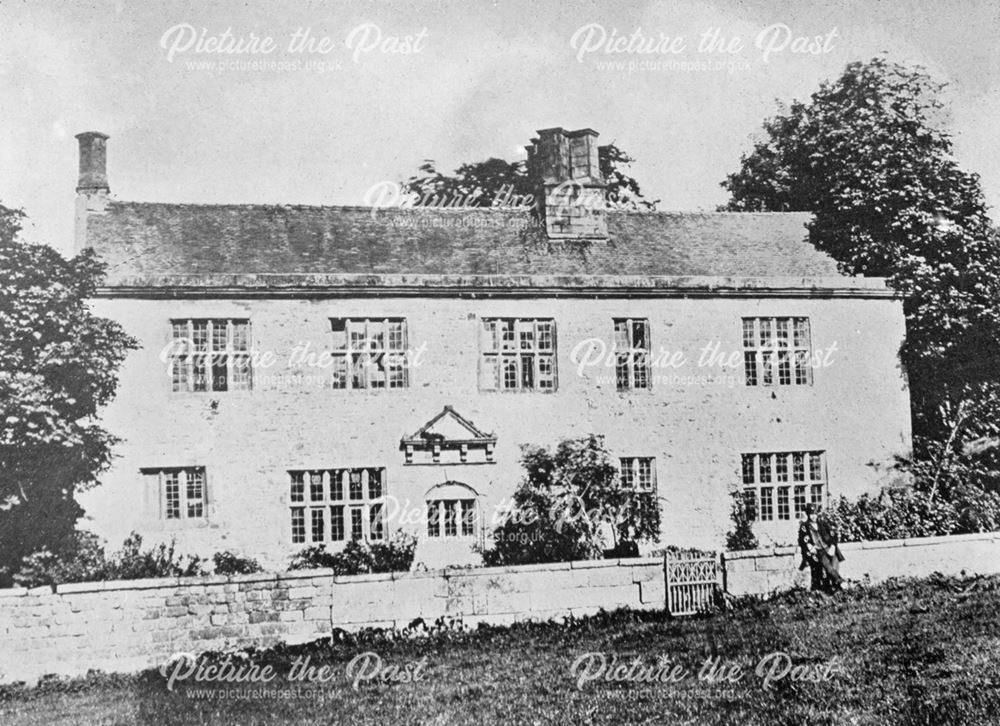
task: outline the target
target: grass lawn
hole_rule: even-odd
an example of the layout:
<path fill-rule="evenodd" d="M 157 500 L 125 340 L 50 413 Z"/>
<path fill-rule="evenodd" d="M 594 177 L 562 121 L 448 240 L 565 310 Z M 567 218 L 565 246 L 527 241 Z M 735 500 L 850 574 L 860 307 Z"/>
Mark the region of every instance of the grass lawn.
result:
<path fill-rule="evenodd" d="M 694 619 L 671 619 L 659 613 L 618 612 L 565 623 L 528 624 L 467 632 L 445 630 L 423 639 L 370 633 L 256 653 L 230 663 L 272 667 L 276 677 L 269 683 L 224 683 L 178 679 L 171 692 L 159 671 L 126 677 L 96 675 L 83 680 L 48 682 L 35 689 L 10 687 L 0 690 L 0 724 L 353 724 L 594 724 L 736 724 L 745 725 L 812 724 L 905 725 L 1000 724 L 1000 578 L 959 579 L 901 580 L 830 597 L 795 591 L 763 603 L 742 602 L 731 612 Z M 310 666 L 327 666 L 327 684 L 288 680 L 290 666 L 308 656 Z M 707 657 L 717 657 L 720 668 L 743 667 L 742 676 L 731 681 L 699 679 L 698 672 Z M 789 655 L 794 672 L 776 655 L 764 667 L 774 666 L 768 689 L 755 669 L 765 656 L 779 652 Z M 614 680 L 616 666 L 648 680 Z M 351 661 L 366 651 L 376 653 L 384 669 L 375 673 L 375 659 Z M 583 655 L 582 671 L 570 668 Z M 222 655 L 198 663 L 222 663 Z M 391 675 L 408 682 L 384 682 Z"/>

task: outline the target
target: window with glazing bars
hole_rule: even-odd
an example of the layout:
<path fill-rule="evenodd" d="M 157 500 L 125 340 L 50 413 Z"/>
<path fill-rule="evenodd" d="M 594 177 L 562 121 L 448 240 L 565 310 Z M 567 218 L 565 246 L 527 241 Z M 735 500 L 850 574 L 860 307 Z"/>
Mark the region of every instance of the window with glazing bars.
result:
<path fill-rule="evenodd" d="M 405 318 L 331 318 L 333 372 L 332 387 L 338 389 L 399 389 L 409 387 L 409 366 L 407 322 Z"/>
<path fill-rule="evenodd" d="M 556 328 L 554 320 L 537 318 L 483 318 L 480 339 L 480 386 L 482 390 L 551 392 L 557 389 L 556 340 Z"/>
<path fill-rule="evenodd" d="M 809 319 L 805 317 L 756 317 L 742 319 L 742 335 L 746 386 L 772 386 L 811 385 L 812 378 L 810 330 Z"/>
<path fill-rule="evenodd" d="M 250 347 L 250 323 L 245 319 L 212 318 L 208 319 L 176 319 L 171 321 L 170 365 L 172 390 L 176 392 L 221 392 L 239 390 L 249 390 L 252 386 Z"/>
<path fill-rule="evenodd" d="M 427 500 L 427 535 L 431 538 L 470 537 L 475 535 L 477 527 L 477 520 L 475 499 L 442 499 L 440 500 Z"/>
<path fill-rule="evenodd" d="M 639 491 L 652 491 L 656 490 L 655 465 L 655 459 L 651 457 L 626 457 L 620 459 L 620 476 L 622 487 Z"/>
<path fill-rule="evenodd" d="M 290 494 L 291 536 L 293 544 L 339 542 L 351 539 L 383 540 L 386 536 L 384 516 L 385 468 L 365 468 L 302 470 L 290 470 Z"/>
<path fill-rule="evenodd" d="M 203 519 L 207 517 L 206 502 L 205 467 L 183 467 L 181 468 L 143 469 L 142 474 L 153 487 L 156 492 L 159 503 L 159 518 L 166 520 Z"/>
<path fill-rule="evenodd" d="M 808 502 L 822 507 L 826 497 L 827 483 L 825 453 L 821 451 L 801 451 L 797 452 L 762 453 L 748 453 L 742 455 L 743 504 L 751 518 L 761 521 L 788 520 L 801 517 Z"/>
<path fill-rule="evenodd" d="M 614 318 L 616 386 L 618 390 L 645 389 L 650 388 L 650 352 L 649 323 L 647 319 L 627 318 Z"/>

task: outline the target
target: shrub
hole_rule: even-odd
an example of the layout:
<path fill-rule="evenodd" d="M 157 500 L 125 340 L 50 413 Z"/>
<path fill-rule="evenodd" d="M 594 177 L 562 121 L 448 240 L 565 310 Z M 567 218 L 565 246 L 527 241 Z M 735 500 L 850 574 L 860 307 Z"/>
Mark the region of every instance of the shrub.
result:
<path fill-rule="evenodd" d="M 90 532 L 78 532 L 74 534 L 68 550 L 58 554 L 43 548 L 23 558 L 20 567 L 13 575 L 13 581 L 18 585 L 24 587 L 34 587 L 64 583 L 95 581 L 107 579 L 108 565 L 104 550 L 98 538 Z"/>
<path fill-rule="evenodd" d="M 726 549 L 732 551 L 758 549 L 759 543 L 752 529 L 753 520 L 741 496 L 737 492 L 734 496 L 731 515 L 734 525 L 734 529 L 726 533 Z"/>
<path fill-rule="evenodd" d="M 122 549 L 113 555 L 110 562 L 110 579 L 123 580 L 168 577 L 191 576 L 205 574 L 203 560 L 197 556 L 189 556 L 185 559 L 176 552 L 176 543 L 172 539 L 169 544 L 161 543 L 148 550 L 142 550 L 142 537 L 133 531 L 124 541 Z"/>
<path fill-rule="evenodd" d="M 321 568 L 329 568 L 339 575 L 350 575 L 408 571 L 412 564 L 417 543 L 415 537 L 402 533 L 397 533 L 390 541 L 370 543 L 357 540 L 350 540 L 341 552 L 329 552 L 324 545 L 306 547 L 292 557 L 289 569 L 294 570 Z"/>
<path fill-rule="evenodd" d="M 328 551 L 325 545 L 315 545 L 304 548 L 291 557 L 288 570 L 317 569 L 336 569 L 336 554 Z M 349 548 L 353 542 L 348 544 Z"/>
<path fill-rule="evenodd" d="M 386 542 L 376 542 L 369 545 L 371 560 L 369 571 L 375 573 L 409 571 L 413 562 L 417 542 L 416 538 L 408 535 L 398 534 L 393 540 Z"/>
<path fill-rule="evenodd" d="M 212 558 L 214 566 L 214 573 L 221 575 L 249 574 L 261 572 L 263 569 L 257 560 L 240 556 L 228 550 L 227 551 L 219 552 L 213 554 Z"/>
<path fill-rule="evenodd" d="M 995 491 L 985 491 L 975 486 L 960 486 L 954 491 L 954 502 L 958 515 L 958 533 L 970 533 L 996 531 L 1000 529 L 1000 494 Z"/>
<path fill-rule="evenodd" d="M 160 544 L 148 550 L 142 550 L 142 537 L 133 531 L 123 543 L 121 550 L 108 556 L 97 537 L 90 532 L 76 532 L 70 547 L 57 554 L 46 549 L 40 550 L 23 559 L 21 568 L 12 576 L 17 585 L 28 587 L 66 583 L 199 575 L 204 573 L 201 558 L 194 556 L 184 558 L 176 553 L 174 542 Z"/>
<path fill-rule="evenodd" d="M 957 525 L 957 514 L 950 504 L 940 500 L 931 503 L 926 494 L 908 488 L 904 489 L 887 489 L 875 496 L 865 493 L 853 501 L 842 496 L 832 502 L 824 515 L 837 530 L 842 541 L 858 541 L 896 539 L 940 535 L 952 533 Z"/>

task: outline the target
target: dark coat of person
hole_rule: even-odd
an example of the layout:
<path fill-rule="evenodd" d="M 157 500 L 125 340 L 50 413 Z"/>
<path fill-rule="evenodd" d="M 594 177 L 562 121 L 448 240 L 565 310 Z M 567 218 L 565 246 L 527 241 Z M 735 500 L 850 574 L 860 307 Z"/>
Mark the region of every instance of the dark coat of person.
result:
<path fill-rule="evenodd" d="M 834 549 L 834 555 L 840 563 L 846 559 L 841 552 L 836 529 L 832 527 L 822 519 L 818 519 L 817 524 L 818 534 L 827 547 L 832 545 Z M 808 519 L 804 519 L 800 525 L 798 533 L 798 542 L 801 553 L 801 563 L 799 569 L 804 570 L 810 563 L 809 548 L 813 543 Z"/>
<path fill-rule="evenodd" d="M 799 569 L 811 568 L 811 590 L 833 593 L 841 589 L 844 580 L 839 571 L 840 562 L 845 559 L 840 549 L 836 530 L 827 523 L 815 516 L 817 512 L 813 506 L 807 506 L 806 519 L 800 524 L 798 538 L 802 559 Z M 816 522 L 810 522 L 810 516 L 815 518 Z"/>

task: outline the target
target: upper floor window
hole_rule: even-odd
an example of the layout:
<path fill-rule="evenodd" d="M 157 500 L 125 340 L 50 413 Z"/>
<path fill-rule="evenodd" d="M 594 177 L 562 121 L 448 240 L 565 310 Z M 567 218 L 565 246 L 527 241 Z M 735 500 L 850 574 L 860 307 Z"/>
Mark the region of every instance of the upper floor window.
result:
<path fill-rule="evenodd" d="M 364 539 L 376 541 L 385 539 L 384 504 L 385 468 L 352 468 L 344 469 L 290 471 L 290 493 L 291 535 L 293 544 L 337 542 Z"/>
<path fill-rule="evenodd" d="M 409 387 L 409 367 L 407 325 L 406 318 L 331 318 L 333 369 L 333 389 L 395 389 Z"/>
<path fill-rule="evenodd" d="M 620 459 L 620 479 L 623 488 L 649 492 L 656 490 L 655 467 L 655 459 L 651 457 L 628 457 Z"/>
<path fill-rule="evenodd" d="M 757 318 L 742 318 L 742 332 L 746 386 L 810 385 L 812 381 L 810 332 L 809 319 L 805 317 L 761 317 Z"/>
<path fill-rule="evenodd" d="M 645 389 L 650 387 L 650 360 L 649 323 L 647 319 L 615 318 L 614 322 L 616 366 L 616 384 L 618 390 Z"/>
<path fill-rule="evenodd" d="M 142 473 L 158 501 L 160 520 L 204 519 L 207 515 L 205 473 L 204 467 L 185 467 L 181 468 L 143 469 Z"/>
<path fill-rule="evenodd" d="M 235 390 L 250 390 L 252 383 L 250 349 L 250 325 L 247 319 L 214 318 L 210 319 L 180 319 L 171 321 L 171 355 L 170 366 L 173 391 L 220 392 Z"/>
<path fill-rule="evenodd" d="M 554 391 L 557 386 L 556 343 L 556 328 L 554 319 L 528 318 L 483 318 L 480 339 L 480 386 L 482 390 L 519 391 Z"/>
<path fill-rule="evenodd" d="M 750 453 L 742 455 L 742 476 L 744 503 L 751 518 L 762 521 L 787 520 L 800 517 L 807 503 L 823 505 L 827 481 L 824 451 L 800 452 Z"/>

